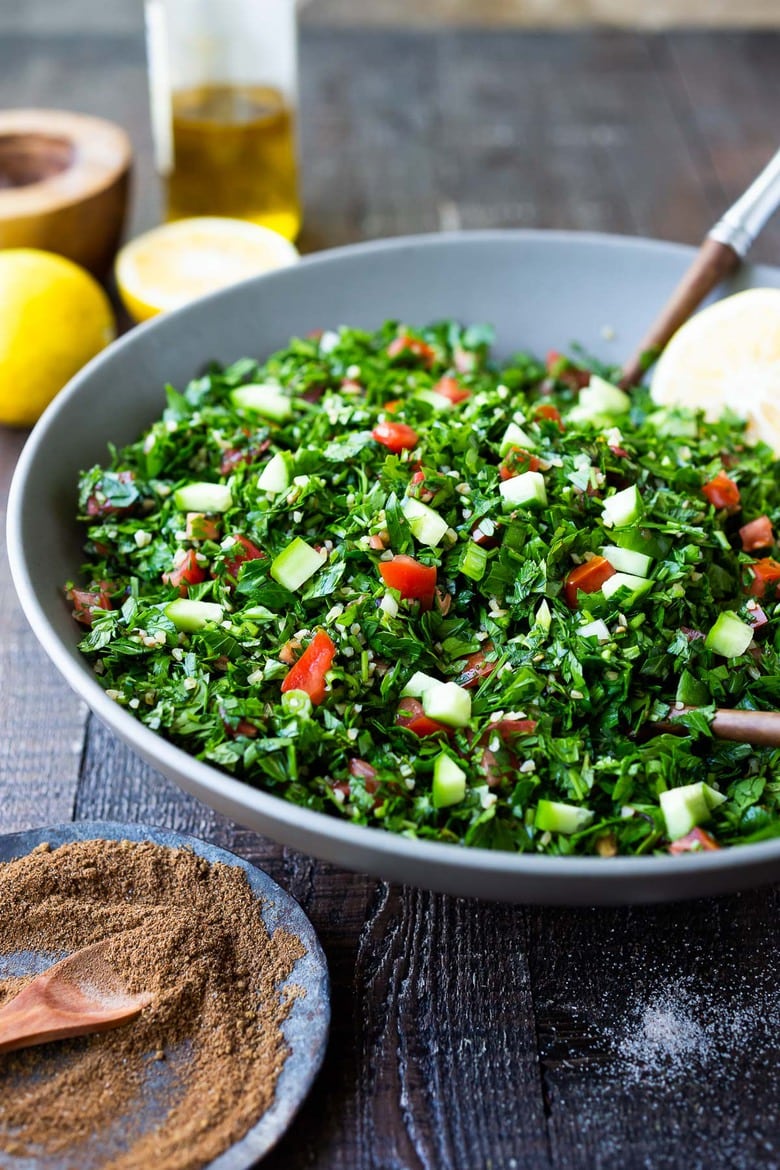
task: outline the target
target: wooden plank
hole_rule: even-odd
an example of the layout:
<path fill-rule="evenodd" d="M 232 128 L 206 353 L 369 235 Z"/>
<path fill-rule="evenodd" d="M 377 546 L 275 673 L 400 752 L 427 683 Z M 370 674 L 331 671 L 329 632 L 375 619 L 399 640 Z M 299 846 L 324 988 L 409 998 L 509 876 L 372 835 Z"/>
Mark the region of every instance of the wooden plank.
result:
<path fill-rule="evenodd" d="M 71 820 L 78 779 L 87 713 L 85 705 L 67 688 L 38 643 L 24 617 L 11 581 L 6 548 L 5 516 L 11 476 L 26 434 L 0 428 L 0 675 L 3 701 L 0 705 L 0 815 L 5 833 L 41 824 L 54 824 Z"/>
<path fill-rule="evenodd" d="M 778 1167 L 780 1056 L 777 1031 L 778 991 L 778 891 L 771 889 L 728 898 L 658 907 L 610 910 L 538 910 L 531 913 L 531 975 L 545 1089 L 553 1165 L 571 1170 L 614 1167 L 666 1170 L 769 1170 Z"/>
<path fill-rule="evenodd" d="M 779 38 L 775 35 L 742 34 L 727 37 L 717 34 L 686 34 L 664 40 L 663 82 L 695 152 L 699 171 L 705 177 L 716 199 L 713 216 L 717 218 L 748 186 L 777 150 L 780 119 L 780 81 L 778 73 Z M 751 252 L 751 259 L 773 263 L 780 261 L 780 220 L 777 216 L 767 226 Z"/>

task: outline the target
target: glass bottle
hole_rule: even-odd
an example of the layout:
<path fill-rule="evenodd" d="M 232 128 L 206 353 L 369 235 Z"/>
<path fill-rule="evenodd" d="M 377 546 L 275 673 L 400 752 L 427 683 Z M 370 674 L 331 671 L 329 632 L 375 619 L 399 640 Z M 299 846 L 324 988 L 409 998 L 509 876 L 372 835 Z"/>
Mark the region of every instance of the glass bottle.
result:
<path fill-rule="evenodd" d="M 297 97 L 297 56 L 295 0 L 145 0 L 151 110 L 156 164 L 165 186 L 166 218 L 170 220 L 191 216 L 212 215 L 238 217 L 267 226 L 294 240 L 301 221 L 296 131 Z"/>

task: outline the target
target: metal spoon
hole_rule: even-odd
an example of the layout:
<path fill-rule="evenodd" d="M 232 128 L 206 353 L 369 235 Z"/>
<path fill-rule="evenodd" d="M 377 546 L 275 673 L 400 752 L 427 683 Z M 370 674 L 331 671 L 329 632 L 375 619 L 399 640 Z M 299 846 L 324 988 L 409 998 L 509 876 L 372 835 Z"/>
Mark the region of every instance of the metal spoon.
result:
<path fill-rule="evenodd" d="M 632 358 L 624 367 L 620 384 L 625 388 L 638 384 L 650 358 L 654 360 L 677 330 L 691 315 L 708 293 L 738 268 L 758 234 L 780 205 L 780 151 L 778 151 L 754 182 L 714 226 L 705 238 L 698 253 Z"/>
<path fill-rule="evenodd" d="M 112 1029 L 134 1019 L 154 997 L 148 993 L 134 994 L 129 992 L 105 956 L 106 942 L 100 942 L 81 949 L 49 968 L 24 987 L 22 991 L 0 1008 L 0 1053 L 55 1040 Z"/>

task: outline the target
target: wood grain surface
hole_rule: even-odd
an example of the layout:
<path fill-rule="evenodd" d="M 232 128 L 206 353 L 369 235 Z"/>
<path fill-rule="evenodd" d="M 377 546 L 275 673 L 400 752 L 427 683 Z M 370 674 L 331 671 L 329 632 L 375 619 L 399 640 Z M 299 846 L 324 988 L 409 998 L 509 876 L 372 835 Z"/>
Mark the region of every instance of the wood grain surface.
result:
<path fill-rule="evenodd" d="M 257 861 L 298 898 L 322 937 L 333 979 L 333 1032 L 324 1070 L 290 1133 L 264 1164 L 271 1170 L 698 1170 L 769 1170 L 780 1165 L 780 1019 L 777 890 L 657 908 L 582 910 L 517 908 L 458 900 L 374 881 L 287 851 L 204 808 L 145 766 L 81 707 L 49 665 L 14 601 L 3 544 L 0 555 L 0 826 L 4 831 L 76 818 L 138 820 L 197 834 Z M 309 249 L 379 235 L 445 228 L 520 225 L 622 231 L 696 242 L 774 151 L 780 118 L 780 36 L 743 34 L 651 36 L 605 33 L 562 36 L 478 31 L 405 32 L 308 27 L 302 42 L 302 118 L 306 221 L 302 244 Z M 156 223 L 160 200 L 152 174 L 142 44 L 135 30 L 87 34 L 21 30 L 0 37 L 0 105 L 59 105 L 116 119 L 130 131 L 138 159 L 132 232 Z M 24 436 L 0 432 L 0 504 Z M 780 261 L 780 225 L 763 235 L 755 256 Z"/>

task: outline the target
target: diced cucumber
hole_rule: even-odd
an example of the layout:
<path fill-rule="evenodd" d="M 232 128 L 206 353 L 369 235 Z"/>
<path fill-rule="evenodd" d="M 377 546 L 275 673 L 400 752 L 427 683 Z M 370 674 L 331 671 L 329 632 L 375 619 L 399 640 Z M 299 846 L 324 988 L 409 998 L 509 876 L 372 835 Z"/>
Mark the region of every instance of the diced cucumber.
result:
<path fill-rule="evenodd" d="M 308 693 L 299 689 L 294 689 L 284 692 L 281 696 L 281 705 L 284 712 L 288 715 L 296 716 L 300 718 L 308 718 L 312 715 L 313 706 L 312 701 Z"/>
<path fill-rule="evenodd" d="M 421 698 L 425 691 L 432 685 L 441 685 L 441 680 L 435 678 L 420 671 L 416 671 L 408 680 L 401 692 L 401 697 L 408 697 Z"/>
<path fill-rule="evenodd" d="M 222 513 L 229 509 L 233 503 L 231 491 L 229 486 L 210 482 L 196 482 L 184 486 L 174 491 L 174 503 L 178 510 L 205 513 Z"/>
<path fill-rule="evenodd" d="M 657 532 L 646 528 L 630 526 L 613 531 L 612 538 L 615 544 L 622 548 L 642 553 L 654 559 L 664 559 L 671 546 L 671 541 Z"/>
<path fill-rule="evenodd" d="M 726 658 L 734 658 L 744 654 L 753 639 L 753 628 L 740 620 L 733 611 L 722 611 L 705 637 L 705 647 Z"/>
<path fill-rule="evenodd" d="M 447 397 L 432 390 L 420 389 L 415 392 L 413 396 L 417 400 L 422 401 L 433 407 L 435 411 L 440 411 L 452 409 L 454 405 Z"/>
<path fill-rule="evenodd" d="M 466 790 L 466 773 L 447 753 L 443 752 L 434 760 L 432 791 L 432 803 L 436 809 L 445 808 L 458 803 L 464 799 Z"/>
<path fill-rule="evenodd" d="M 246 619 L 254 621 L 268 621 L 277 619 L 278 615 L 263 605 L 255 605 L 242 610 L 239 616 L 242 619 Z"/>
<path fill-rule="evenodd" d="M 500 483 L 499 490 L 505 503 L 514 506 L 537 507 L 547 505 L 547 497 L 544 477 L 537 471 L 528 471 Z"/>
<path fill-rule="evenodd" d="M 578 628 L 576 632 L 579 637 L 586 638 L 595 638 L 601 643 L 609 641 L 611 637 L 609 630 L 605 622 L 601 619 L 597 619 Z"/>
<path fill-rule="evenodd" d="M 286 452 L 279 451 L 273 455 L 263 469 L 257 480 L 257 486 L 259 490 L 272 494 L 276 494 L 287 491 L 291 482 L 291 465 L 290 455 Z"/>
<path fill-rule="evenodd" d="M 406 497 L 402 503 L 402 511 L 408 522 L 412 533 L 419 542 L 429 547 L 436 547 L 440 542 L 449 528 L 448 523 L 433 509 L 412 497 Z"/>
<path fill-rule="evenodd" d="M 507 452 L 513 448 L 521 448 L 527 450 L 534 449 L 537 445 L 536 440 L 532 438 L 516 423 L 510 422 L 508 425 L 499 445 L 499 454 L 503 457 Z"/>
<path fill-rule="evenodd" d="M 284 422 L 293 416 L 293 409 L 291 400 L 283 394 L 276 385 L 259 383 L 242 385 L 231 392 L 231 401 L 238 410 L 250 411 L 276 422 Z"/>
<path fill-rule="evenodd" d="M 552 614 L 547 600 L 543 599 L 539 606 L 535 615 L 534 626 L 539 626 L 545 633 L 550 631 L 552 620 Z"/>
<path fill-rule="evenodd" d="M 459 569 L 466 576 L 475 581 L 481 580 L 485 573 L 488 559 L 488 550 L 472 541 L 468 541 L 463 550 L 460 560 Z"/>
<path fill-rule="evenodd" d="M 694 438 L 698 437 L 698 424 L 696 419 L 673 409 L 671 410 L 662 408 L 649 415 L 646 420 L 655 430 L 661 436 L 667 437 Z"/>
<path fill-rule="evenodd" d="M 605 499 L 602 510 L 603 521 L 608 527 L 623 528 L 635 524 L 643 512 L 643 504 L 637 485 L 633 485 Z"/>
<path fill-rule="evenodd" d="M 556 802 L 544 799 L 540 799 L 537 804 L 534 823 L 536 828 L 544 831 L 555 832 L 567 835 L 572 835 L 586 828 L 593 821 L 595 813 L 587 809 L 561 802 Z"/>
<path fill-rule="evenodd" d="M 296 590 L 318 571 L 327 559 L 326 555 L 317 551 L 300 538 L 295 538 L 289 546 L 276 556 L 270 567 L 270 574 L 272 578 L 292 592 Z"/>
<path fill-rule="evenodd" d="M 398 602 L 391 592 L 386 592 L 379 603 L 379 607 L 383 613 L 392 618 L 397 617 L 399 612 L 399 606 Z"/>
<path fill-rule="evenodd" d="M 650 570 L 652 559 L 649 555 L 629 549 L 622 548 L 614 545 L 608 545 L 601 548 L 601 555 L 612 564 L 616 572 L 628 574 L 642 578 L 646 578 Z"/>
<path fill-rule="evenodd" d="M 629 396 L 620 389 L 597 375 L 592 375 L 588 387 L 581 389 L 577 404 L 569 412 L 570 419 L 575 422 L 606 423 L 629 412 L 631 404 Z"/>
<path fill-rule="evenodd" d="M 591 401 L 597 404 L 600 413 L 615 415 L 620 415 L 628 413 L 631 407 L 631 397 L 621 389 L 598 375 L 592 373 L 588 387 L 583 392 L 588 394 Z"/>
<path fill-rule="evenodd" d="M 469 691 L 452 682 L 437 682 L 424 690 L 421 697 L 424 714 L 430 718 L 451 727 L 463 727 L 468 725 L 471 717 L 471 696 Z"/>
<path fill-rule="evenodd" d="M 676 691 L 676 701 L 686 706 L 698 707 L 707 705 L 711 701 L 711 697 L 707 687 L 688 670 L 684 669 L 681 674 Z"/>
<path fill-rule="evenodd" d="M 708 821 L 712 810 L 724 801 L 726 797 L 702 781 L 696 783 L 668 790 L 661 793 L 659 799 L 669 838 L 675 840 L 687 834 L 695 827 Z"/>
<path fill-rule="evenodd" d="M 221 606 L 215 603 L 179 598 L 172 601 L 164 607 L 164 612 L 178 630 L 186 632 L 194 632 L 202 628 L 209 623 L 217 623 L 221 621 L 223 616 L 223 610 Z"/>
<path fill-rule="evenodd" d="M 653 583 L 645 578 L 625 573 L 615 573 L 612 577 L 608 578 L 601 587 L 601 593 L 606 600 L 615 599 L 622 608 L 630 608 L 637 600 L 651 589 Z"/>

